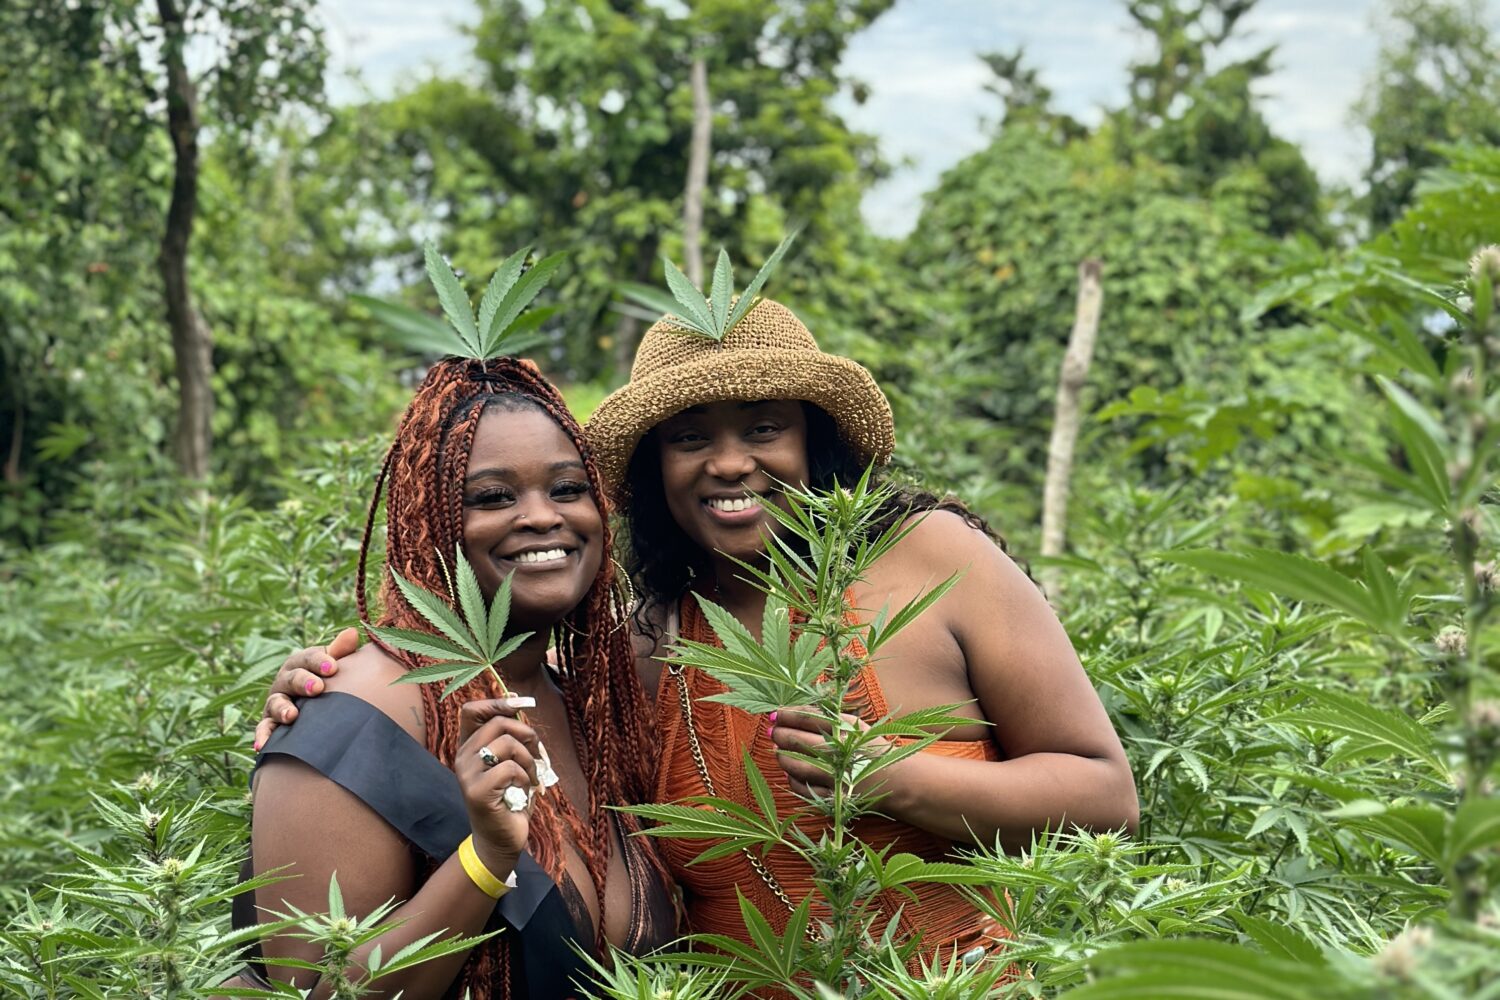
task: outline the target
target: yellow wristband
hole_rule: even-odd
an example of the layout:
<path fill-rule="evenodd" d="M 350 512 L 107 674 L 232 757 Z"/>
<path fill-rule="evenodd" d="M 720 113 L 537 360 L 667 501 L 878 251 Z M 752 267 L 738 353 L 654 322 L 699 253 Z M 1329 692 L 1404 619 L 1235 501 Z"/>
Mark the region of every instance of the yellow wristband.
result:
<path fill-rule="evenodd" d="M 510 887 L 492 873 L 478 856 L 473 844 L 472 834 L 460 843 L 457 854 L 466 873 L 477 887 L 492 898 L 498 899 L 508 891 Z"/>

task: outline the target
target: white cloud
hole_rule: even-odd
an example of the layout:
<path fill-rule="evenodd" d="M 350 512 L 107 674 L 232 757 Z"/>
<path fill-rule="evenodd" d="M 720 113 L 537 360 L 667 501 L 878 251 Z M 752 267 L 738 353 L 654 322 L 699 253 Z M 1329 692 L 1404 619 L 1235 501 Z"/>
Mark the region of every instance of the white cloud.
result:
<path fill-rule="evenodd" d="M 1127 63 L 1145 50 L 1119 0 L 898 0 L 894 7 L 851 43 L 845 63 L 848 73 L 870 85 L 871 96 L 863 106 L 843 105 L 851 125 L 879 136 L 884 155 L 894 163 L 911 162 L 866 196 L 865 217 L 880 233 L 901 234 L 914 224 L 922 196 L 946 169 L 986 145 L 983 119 L 996 117 L 1000 105 L 982 89 L 989 75 L 976 54 L 1024 45 L 1061 109 L 1085 121 L 1098 121 L 1100 108 L 1123 100 Z M 1372 67 L 1379 40 L 1371 23 L 1375 0 L 1264 0 L 1245 18 L 1243 52 L 1274 43 L 1276 72 L 1260 86 L 1268 118 L 1279 134 L 1299 144 L 1325 181 L 1354 182 L 1362 168 L 1366 139 L 1349 121 L 1349 111 Z M 365 85 L 378 94 L 389 94 L 397 82 L 436 65 L 449 73 L 470 68 L 469 44 L 460 27 L 475 20 L 474 0 L 325 0 L 322 6 L 336 67 L 357 70 Z M 350 99 L 359 91 L 351 83 L 334 81 L 335 99 Z"/>
<path fill-rule="evenodd" d="M 355 100 L 361 89 L 344 74 L 357 74 L 360 83 L 378 95 L 390 95 L 397 83 L 431 67 L 441 67 L 450 72 L 466 70 L 470 64 L 470 44 L 462 29 L 477 20 L 474 0 L 425 0 L 419 5 L 406 0 L 322 0 L 319 10 L 324 22 L 334 72 L 330 88 L 334 100 Z"/>

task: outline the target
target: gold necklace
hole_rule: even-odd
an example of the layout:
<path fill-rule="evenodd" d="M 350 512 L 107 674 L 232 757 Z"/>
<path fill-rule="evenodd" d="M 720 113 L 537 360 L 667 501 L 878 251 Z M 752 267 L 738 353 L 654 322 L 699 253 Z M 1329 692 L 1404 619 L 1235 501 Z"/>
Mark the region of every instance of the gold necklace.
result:
<path fill-rule="evenodd" d="M 696 731 L 692 708 L 683 666 L 679 664 L 670 664 L 666 667 L 675 680 L 692 758 L 708 795 L 718 798 L 718 793 L 707 768 Z M 797 907 L 769 869 L 748 847 L 742 847 L 741 851 L 751 867 L 771 891 L 786 907 L 789 912 L 795 912 Z M 806 935 L 811 942 L 820 943 L 823 938 L 810 921 L 805 928 Z"/>

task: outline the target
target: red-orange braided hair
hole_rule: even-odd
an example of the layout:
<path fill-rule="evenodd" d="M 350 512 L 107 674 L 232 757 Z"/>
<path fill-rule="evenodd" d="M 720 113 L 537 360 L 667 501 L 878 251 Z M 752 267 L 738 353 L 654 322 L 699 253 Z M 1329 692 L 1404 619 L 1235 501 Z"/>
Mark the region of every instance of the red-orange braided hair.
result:
<path fill-rule="evenodd" d="M 446 593 L 446 578 L 438 555 L 451 559 L 463 540 L 462 491 L 476 428 L 487 409 L 533 406 L 547 413 L 571 439 L 584 464 L 592 497 L 605 513 L 604 487 L 579 425 L 556 390 L 530 361 L 508 358 L 486 361 L 450 358 L 433 365 L 404 414 L 376 481 L 360 551 L 356 599 L 361 620 L 369 620 L 365 584 L 367 554 L 384 485 L 387 517 L 386 567 L 382 574 L 380 624 L 432 631 L 426 620 L 402 599 L 389 570 L 433 592 Z M 652 791 L 652 747 L 648 707 L 637 675 L 622 610 L 611 597 L 615 565 L 607 557 L 581 603 L 552 629 L 561 690 L 591 796 L 587 816 L 581 816 L 563 794 L 538 795 L 532 808 L 528 850 L 554 881 L 562 881 L 565 837 L 572 841 L 585 861 L 599 901 L 598 944 L 603 947 L 605 880 L 612 845 L 610 804 L 648 801 Z M 442 702 L 438 684 L 421 684 L 427 749 L 451 768 L 459 741 L 459 708 L 465 701 L 501 695 L 487 672 Z M 475 1000 L 508 1000 L 510 993 L 509 935 L 502 935 L 475 951 L 460 976 Z M 381 646 L 388 654 L 409 667 L 418 665 L 418 658 Z M 603 544 L 607 555 L 612 545 L 606 523 Z"/>

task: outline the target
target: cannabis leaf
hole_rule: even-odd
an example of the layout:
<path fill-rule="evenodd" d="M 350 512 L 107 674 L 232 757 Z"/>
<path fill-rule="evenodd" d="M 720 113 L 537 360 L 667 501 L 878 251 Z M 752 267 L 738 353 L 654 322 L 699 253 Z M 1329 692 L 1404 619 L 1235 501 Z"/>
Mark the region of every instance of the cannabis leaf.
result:
<path fill-rule="evenodd" d="M 446 698 L 488 670 L 505 696 L 511 693 L 494 664 L 510 655 L 535 633 L 531 631 L 504 638 L 510 608 L 512 575 L 506 576 L 487 608 L 476 575 L 459 546 L 455 548 L 456 582 L 439 556 L 457 610 L 445 599 L 413 583 L 391 569 L 391 574 L 404 598 L 440 634 L 364 623 L 370 635 L 391 647 L 435 660 L 432 664 L 411 669 L 392 683 L 429 683 L 447 681 L 439 700 Z M 540 759 L 536 761 L 538 781 L 543 793 L 559 780 L 544 744 L 539 742 Z"/>
<path fill-rule="evenodd" d="M 438 633 L 366 624 L 367 632 L 390 647 L 438 661 L 407 672 L 394 683 L 448 682 L 440 697 L 446 698 L 487 670 L 492 670 L 504 691 L 506 686 L 492 665 L 510 654 L 535 633 L 525 632 L 503 639 L 511 602 L 511 577 L 507 575 L 487 609 L 475 574 L 460 548 L 456 553 L 457 587 L 450 576 L 450 590 L 456 590 L 458 611 L 439 596 L 411 582 L 392 570 L 392 575 L 403 597 Z"/>
<path fill-rule="evenodd" d="M 621 285 L 622 293 L 642 306 L 672 318 L 673 324 L 693 334 L 719 342 L 739 323 L 754 305 L 759 292 L 800 231 L 795 230 L 786 236 L 768 258 L 754 278 L 736 300 L 733 294 L 733 270 L 728 254 L 721 247 L 712 276 L 709 295 L 704 296 L 671 260 L 663 258 L 670 295 L 655 287 L 632 283 Z"/>
<path fill-rule="evenodd" d="M 523 316 L 525 309 L 548 283 L 566 256 L 557 252 L 526 268 L 531 247 L 526 247 L 509 256 L 495 272 L 483 296 L 477 319 L 468 295 L 458 277 L 431 241 L 424 244 L 425 267 L 448 322 L 443 322 L 409 307 L 364 296 L 353 297 L 377 318 L 391 328 L 398 343 L 419 351 L 485 360 L 518 353 L 539 343 L 537 338 L 522 336 L 535 330 L 554 310 L 539 309 Z"/>

